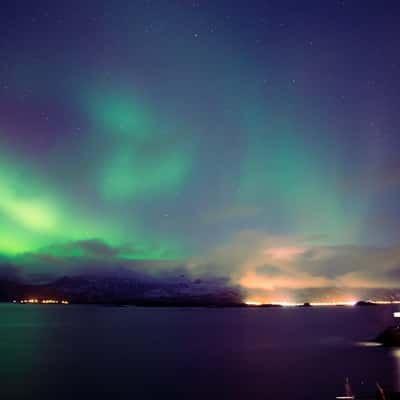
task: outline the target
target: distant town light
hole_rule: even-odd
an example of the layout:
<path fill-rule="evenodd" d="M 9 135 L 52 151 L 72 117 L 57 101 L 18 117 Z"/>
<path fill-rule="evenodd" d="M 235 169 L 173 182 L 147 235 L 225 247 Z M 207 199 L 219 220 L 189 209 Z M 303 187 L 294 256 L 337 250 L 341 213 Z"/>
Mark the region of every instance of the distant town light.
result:
<path fill-rule="evenodd" d="M 349 300 L 342 301 L 339 300 L 335 301 L 323 301 L 311 302 L 299 303 L 282 300 L 283 301 L 260 301 L 246 300 L 244 304 L 256 306 L 265 305 L 271 305 L 287 307 L 303 306 L 305 304 L 318 307 L 329 306 L 353 306 L 357 305 L 357 300 Z M 369 300 L 365 303 L 380 305 L 387 305 L 400 304 L 400 300 Z M 400 318 L 400 311 L 396 312 L 394 316 Z"/>
<path fill-rule="evenodd" d="M 273 302 L 270 304 L 275 305 L 286 307 L 293 307 L 303 305 L 303 303 L 296 303 L 284 301 L 282 302 Z"/>
<path fill-rule="evenodd" d="M 313 306 L 354 306 L 357 302 L 353 300 L 354 301 L 341 301 L 333 302 L 335 301 L 329 302 L 311 302 L 310 304 Z"/>
<path fill-rule="evenodd" d="M 262 305 L 262 303 L 257 301 L 246 301 L 245 304 L 252 306 L 257 306 Z"/>
<path fill-rule="evenodd" d="M 23 299 L 18 302 L 21 304 L 61 304 L 65 305 L 69 304 L 69 301 L 65 300 L 49 299 L 41 299 L 41 300 L 34 298 L 30 298 L 32 299 Z M 15 299 L 12 303 L 16 303 Z"/>
<path fill-rule="evenodd" d="M 295 307 L 302 306 L 307 303 L 300 303 L 284 301 L 276 301 L 268 303 L 264 303 L 253 301 L 246 301 L 247 306 L 248 305 L 259 305 L 268 304 L 276 306 L 291 307 Z M 356 303 L 356 301 L 334 301 L 330 302 L 314 302 L 308 303 L 309 305 L 314 306 L 320 307 L 325 306 L 354 306 Z"/>

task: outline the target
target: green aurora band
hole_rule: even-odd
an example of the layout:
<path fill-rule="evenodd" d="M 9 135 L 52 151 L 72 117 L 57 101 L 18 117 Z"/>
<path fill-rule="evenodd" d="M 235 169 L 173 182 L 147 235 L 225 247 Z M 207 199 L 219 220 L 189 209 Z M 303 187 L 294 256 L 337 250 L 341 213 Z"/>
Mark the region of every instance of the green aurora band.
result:
<path fill-rule="evenodd" d="M 33 32 L 28 46 L 28 34 L 19 37 L 2 68 L 8 88 L 0 99 L 3 113 L 0 123 L 0 255 L 10 260 L 19 260 L 33 270 L 36 266 L 28 261 L 31 255 L 39 256 L 64 257 L 78 260 L 86 256 L 80 243 L 104 244 L 115 251 L 115 260 L 166 260 L 179 266 L 188 264 L 194 259 L 205 259 L 216 250 L 230 245 L 243 232 L 288 238 L 312 238 L 309 246 L 385 246 L 397 244 L 398 191 L 396 170 L 386 173 L 387 159 L 398 165 L 398 152 L 395 145 L 387 145 L 380 132 L 389 137 L 392 104 L 385 106 L 384 89 L 368 97 L 365 83 L 374 80 L 363 76 L 353 90 L 346 85 L 354 79 L 354 53 L 349 57 L 341 50 L 345 40 L 324 36 L 329 43 L 315 39 L 310 46 L 310 34 L 296 36 L 298 19 L 284 26 L 266 23 L 253 30 L 258 5 L 232 11 L 229 19 L 218 5 L 209 1 L 204 11 L 188 5 L 167 2 L 159 7 L 159 15 L 154 16 L 154 7 L 129 3 L 121 5 L 106 1 L 103 5 L 104 15 L 115 16 L 94 21 L 84 10 L 82 22 L 70 9 L 61 9 L 77 26 L 76 32 L 70 32 L 70 24 L 48 20 L 55 33 L 54 41 L 49 39 L 47 28 Z M 324 27 L 318 22 L 309 26 L 316 38 Z M 364 60 L 359 59 L 358 71 L 366 70 Z M 44 57 L 37 57 L 37 50 L 42 44 Z M 326 21 L 333 22 L 327 10 Z"/>
<path fill-rule="evenodd" d="M 181 150 L 175 143 L 168 143 L 169 139 L 149 117 L 142 117 L 146 113 L 128 97 L 111 95 L 102 100 L 89 105 L 93 113 L 88 117 L 93 123 L 93 129 L 96 133 L 90 136 L 87 145 L 96 152 L 102 151 L 106 154 L 97 154 L 96 158 L 101 160 L 95 171 L 97 178 L 95 183 L 96 196 L 107 210 L 109 214 L 101 212 L 92 214 L 89 203 L 82 207 L 65 188 L 64 193 L 55 194 L 51 182 L 36 174 L 35 169 L 18 161 L 10 161 L 3 157 L 0 167 L 0 224 L 1 228 L 0 251 L 4 254 L 13 256 L 27 252 L 49 252 L 49 247 L 54 244 L 93 239 L 99 239 L 112 246 L 120 246 L 134 242 L 134 250 L 123 257 L 137 259 L 180 259 L 183 255 L 181 245 L 169 237 L 160 237 L 153 231 L 150 238 L 145 231 L 130 221 L 129 225 L 120 218 L 114 218 L 121 207 L 126 207 L 138 198 L 147 199 L 159 194 L 175 196 L 182 187 L 189 176 L 190 160 L 183 145 Z M 149 151 L 158 146 L 159 150 L 151 157 Z M 114 209 L 117 213 L 110 213 Z"/>

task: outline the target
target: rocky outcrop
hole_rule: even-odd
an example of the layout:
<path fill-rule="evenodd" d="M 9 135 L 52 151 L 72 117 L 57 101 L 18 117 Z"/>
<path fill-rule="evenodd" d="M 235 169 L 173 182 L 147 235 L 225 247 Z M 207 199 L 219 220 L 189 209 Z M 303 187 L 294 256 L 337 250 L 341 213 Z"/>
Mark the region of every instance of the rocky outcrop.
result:
<path fill-rule="evenodd" d="M 400 346 L 400 326 L 392 326 L 388 328 L 375 339 L 375 341 L 381 343 L 385 346 L 392 347 Z"/>

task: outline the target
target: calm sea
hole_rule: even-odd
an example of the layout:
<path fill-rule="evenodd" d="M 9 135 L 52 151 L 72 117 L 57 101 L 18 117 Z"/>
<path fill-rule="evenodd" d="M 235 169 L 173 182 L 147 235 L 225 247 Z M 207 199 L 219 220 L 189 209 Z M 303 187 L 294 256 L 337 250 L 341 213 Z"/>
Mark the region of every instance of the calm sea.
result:
<path fill-rule="evenodd" d="M 121 308 L 94 306 L 76 306 L 0 304 L 0 399 L 7 399 L 252 399 L 332 399 L 342 393 L 345 377 L 349 377 L 355 393 L 361 396 L 375 393 L 375 380 L 386 388 L 399 389 L 400 369 L 400 355 L 386 348 L 364 346 L 357 343 L 370 340 L 393 322 L 392 313 L 400 307 L 383 306 L 371 307 L 293 308 L 276 309 L 144 308 L 129 307 Z"/>

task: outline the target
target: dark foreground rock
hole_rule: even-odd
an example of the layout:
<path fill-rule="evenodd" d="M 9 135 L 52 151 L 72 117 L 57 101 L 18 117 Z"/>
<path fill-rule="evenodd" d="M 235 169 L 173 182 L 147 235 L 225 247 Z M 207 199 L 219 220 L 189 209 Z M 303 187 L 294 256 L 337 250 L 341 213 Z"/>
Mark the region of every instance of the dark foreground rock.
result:
<path fill-rule="evenodd" d="M 375 341 L 381 343 L 385 346 L 392 347 L 400 346 L 400 326 L 392 326 L 388 328 L 381 334 L 375 339 Z"/>

